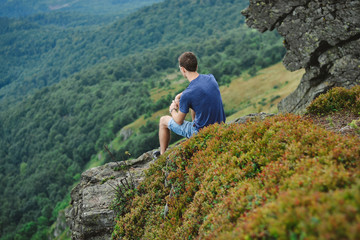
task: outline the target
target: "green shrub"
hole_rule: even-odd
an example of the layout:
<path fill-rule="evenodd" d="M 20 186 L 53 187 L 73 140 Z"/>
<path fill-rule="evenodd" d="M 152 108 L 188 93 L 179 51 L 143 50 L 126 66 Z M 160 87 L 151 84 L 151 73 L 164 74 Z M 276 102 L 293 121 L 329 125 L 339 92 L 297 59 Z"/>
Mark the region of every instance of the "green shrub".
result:
<path fill-rule="evenodd" d="M 326 93 L 322 94 L 311 103 L 307 108 L 307 112 L 311 114 L 319 114 L 324 115 L 345 109 L 349 110 L 355 113 L 360 113 L 360 86 L 358 85 L 350 89 L 346 89 L 341 87 L 337 87 L 333 88 Z"/>
<path fill-rule="evenodd" d="M 249 122 L 245 124 L 213 125 L 202 130 L 198 134 L 162 156 L 148 171 L 145 179 L 139 186 L 135 196 L 127 203 L 127 211 L 118 216 L 112 239 L 305 239 L 359 239 L 360 235 L 359 221 L 360 217 L 360 173 L 359 169 L 360 149 L 360 140 L 355 137 L 346 137 L 328 132 L 297 116 L 288 114 L 272 117 L 260 122 Z M 167 203 L 169 211 L 165 217 L 163 208 Z M 167 178 L 168 186 L 164 186 L 165 174 L 169 173 Z"/>

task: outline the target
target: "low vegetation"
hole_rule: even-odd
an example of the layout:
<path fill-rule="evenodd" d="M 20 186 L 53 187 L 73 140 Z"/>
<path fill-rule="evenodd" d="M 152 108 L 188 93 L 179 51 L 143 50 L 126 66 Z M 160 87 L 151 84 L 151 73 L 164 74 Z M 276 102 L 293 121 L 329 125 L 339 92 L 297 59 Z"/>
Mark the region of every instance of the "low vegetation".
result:
<path fill-rule="evenodd" d="M 336 112 L 344 110 L 348 110 L 354 113 L 360 114 L 360 86 L 356 86 L 348 90 L 341 87 L 336 87 L 329 90 L 327 94 L 320 95 L 307 109 L 307 112 L 310 114 L 327 115 Z"/>
<path fill-rule="evenodd" d="M 334 132 L 339 132 L 345 135 L 356 135 L 360 138 L 360 126 L 359 122 L 360 118 L 360 86 L 356 86 L 350 89 L 338 87 L 331 89 L 328 93 L 321 95 L 307 108 L 307 112 L 305 116 L 312 119 L 314 123 L 322 126 L 328 130 Z"/>
<path fill-rule="evenodd" d="M 148 171 L 146 178 L 135 191 L 127 194 L 127 199 L 115 199 L 118 211 L 117 222 L 112 239 L 326 239 L 360 239 L 359 221 L 360 210 L 360 139 L 355 136 L 344 136 L 332 133 L 308 119 L 290 114 L 268 118 L 264 121 L 248 122 L 244 124 L 214 125 L 204 129 L 198 134 L 162 156 Z M 344 96 L 358 90 L 350 90 L 336 89 L 321 97 L 308 108 L 314 113 L 320 114 L 327 111 L 328 104 L 334 100 L 345 102 L 349 100 L 334 98 L 334 91 Z M 356 109 L 356 104 L 345 105 L 350 110 Z M 357 92 L 355 99 L 360 96 Z"/>

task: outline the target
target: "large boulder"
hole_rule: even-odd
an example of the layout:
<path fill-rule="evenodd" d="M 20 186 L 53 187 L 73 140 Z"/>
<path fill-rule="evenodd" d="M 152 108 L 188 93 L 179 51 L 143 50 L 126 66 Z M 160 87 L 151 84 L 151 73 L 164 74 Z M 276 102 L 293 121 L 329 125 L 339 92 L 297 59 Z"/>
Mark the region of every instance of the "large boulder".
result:
<path fill-rule="evenodd" d="M 123 162 L 112 162 L 99 167 L 92 168 L 82 173 L 80 183 L 71 191 L 71 206 L 66 214 L 67 221 L 72 233 L 72 239 L 77 240 L 109 240 L 115 224 L 115 212 L 109 208 L 115 196 L 115 190 L 118 185 L 122 185 L 121 180 L 126 185 L 131 185 L 131 180 L 136 185 L 144 178 L 143 174 L 153 161 L 152 156 L 153 151 L 149 151 L 136 159 Z"/>
<path fill-rule="evenodd" d="M 286 98 L 282 100 L 278 106 L 280 112 L 289 112 L 298 113 L 303 111 L 319 94 L 324 93 L 333 87 L 338 86 L 349 88 L 360 83 L 360 0 L 250 0 L 249 7 L 242 12 L 246 18 L 246 22 L 249 27 L 255 28 L 262 32 L 276 29 L 284 38 L 284 44 L 287 50 L 283 63 L 288 70 L 293 71 L 303 68 L 307 71 L 303 77 L 299 86 L 293 93 Z"/>

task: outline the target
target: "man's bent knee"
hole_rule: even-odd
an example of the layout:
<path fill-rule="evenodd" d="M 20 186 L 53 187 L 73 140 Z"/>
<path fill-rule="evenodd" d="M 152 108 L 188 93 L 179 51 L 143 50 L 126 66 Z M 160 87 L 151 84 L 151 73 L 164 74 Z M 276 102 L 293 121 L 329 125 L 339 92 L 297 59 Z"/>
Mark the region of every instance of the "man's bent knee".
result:
<path fill-rule="evenodd" d="M 162 116 L 160 119 L 159 126 L 162 127 L 168 127 L 169 122 L 171 119 L 171 117 L 169 116 Z"/>

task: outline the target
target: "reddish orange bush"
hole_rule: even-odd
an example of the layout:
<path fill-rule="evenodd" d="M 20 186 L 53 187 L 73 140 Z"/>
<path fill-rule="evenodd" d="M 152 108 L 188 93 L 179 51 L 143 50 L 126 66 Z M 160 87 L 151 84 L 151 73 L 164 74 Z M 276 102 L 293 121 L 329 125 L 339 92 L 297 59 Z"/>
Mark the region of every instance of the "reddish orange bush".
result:
<path fill-rule="evenodd" d="M 162 156 L 149 170 L 146 178 L 139 187 L 135 195 L 126 204 L 126 208 L 118 217 L 113 235 L 113 239 L 297 239 L 316 239 L 320 238 L 345 239 L 360 239 L 360 179 L 359 175 L 360 141 L 354 137 L 345 137 L 331 133 L 295 115 L 283 115 L 270 118 L 260 122 L 249 122 L 245 124 L 215 125 L 205 128 L 198 134 Z M 174 191 L 170 198 L 170 187 L 164 187 L 165 171 L 170 173 L 167 179 Z M 169 213 L 164 218 L 164 207 L 168 203 Z"/>

